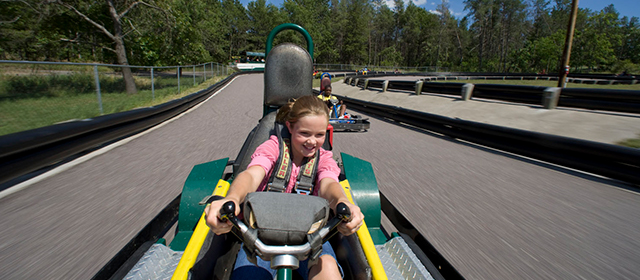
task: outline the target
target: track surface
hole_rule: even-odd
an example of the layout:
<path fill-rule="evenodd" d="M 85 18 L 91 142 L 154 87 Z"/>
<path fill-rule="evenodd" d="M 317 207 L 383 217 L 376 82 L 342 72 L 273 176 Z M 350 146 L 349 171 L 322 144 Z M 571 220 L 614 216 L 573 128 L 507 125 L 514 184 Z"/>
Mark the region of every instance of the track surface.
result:
<path fill-rule="evenodd" d="M 640 196 L 608 181 L 461 142 L 371 117 L 371 131 L 364 133 L 336 133 L 334 141 L 337 150 L 371 161 L 381 190 L 467 279 L 635 279 L 640 273 Z M 183 183 L 193 165 L 224 157 L 235 158 L 246 136 L 261 115 L 262 75 L 240 76 L 225 89 L 193 111 L 179 118 L 94 158 L 45 179 L 0 201 L 0 279 L 88 279 L 103 265 L 161 209 L 180 192 Z"/>

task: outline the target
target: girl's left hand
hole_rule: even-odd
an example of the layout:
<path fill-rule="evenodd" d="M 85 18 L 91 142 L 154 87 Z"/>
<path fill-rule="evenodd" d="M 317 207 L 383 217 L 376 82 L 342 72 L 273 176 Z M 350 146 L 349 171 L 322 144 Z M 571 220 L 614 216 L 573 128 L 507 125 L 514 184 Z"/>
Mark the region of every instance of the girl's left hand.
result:
<path fill-rule="evenodd" d="M 339 224 L 338 229 L 339 232 L 346 236 L 348 236 L 356 232 L 362 225 L 364 220 L 364 216 L 359 207 L 346 201 L 342 201 L 348 206 L 351 212 L 351 222 L 343 222 Z"/>

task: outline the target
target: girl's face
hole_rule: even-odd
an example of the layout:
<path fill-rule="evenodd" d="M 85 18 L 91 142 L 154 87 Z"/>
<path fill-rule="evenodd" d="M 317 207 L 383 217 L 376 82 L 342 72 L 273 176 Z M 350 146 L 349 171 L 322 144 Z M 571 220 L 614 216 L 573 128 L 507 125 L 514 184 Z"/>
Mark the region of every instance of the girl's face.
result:
<path fill-rule="evenodd" d="M 326 131 L 328 124 L 326 116 L 318 115 L 309 115 L 299 119 L 295 124 L 293 124 L 286 122 L 287 127 L 291 134 L 291 147 L 293 154 L 293 158 L 294 162 L 298 163 L 305 157 L 310 157 L 314 155 L 324 143 L 326 135 Z"/>

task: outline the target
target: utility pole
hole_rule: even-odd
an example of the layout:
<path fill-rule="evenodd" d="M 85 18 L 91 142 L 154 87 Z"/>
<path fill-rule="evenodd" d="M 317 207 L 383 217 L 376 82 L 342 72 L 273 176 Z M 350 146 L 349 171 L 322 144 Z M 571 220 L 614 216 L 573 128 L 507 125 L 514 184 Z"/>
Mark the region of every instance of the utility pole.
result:
<path fill-rule="evenodd" d="M 571 51 L 574 32 L 578 9 L 578 0 L 573 0 L 571 13 L 570 18 L 567 29 L 567 32 L 565 40 L 565 48 L 563 53 L 562 62 L 561 66 L 559 70 L 559 74 L 558 87 L 563 88 L 565 87 L 566 79 L 569 72 L 569 63 Z"/>

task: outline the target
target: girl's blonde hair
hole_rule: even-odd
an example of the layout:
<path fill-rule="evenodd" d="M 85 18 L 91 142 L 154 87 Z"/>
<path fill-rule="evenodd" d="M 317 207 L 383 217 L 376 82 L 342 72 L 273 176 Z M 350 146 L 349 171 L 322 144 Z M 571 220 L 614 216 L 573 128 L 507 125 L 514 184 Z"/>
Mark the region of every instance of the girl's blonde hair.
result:
<path fill-rule="evenodd" d="M 315 96 L 311 95 L 307 95 L 290 101 L 285 105 L 280 108 L 276 116 L 276 121 L 283 123 L 288 121 L 292 124 L 296 123 L 300 118 L 311 115 L 314 116 L 316 115 L 325 116 L 328 123 L 329 117 L 329 111 L 327 105 L 321 100 Z"/>

